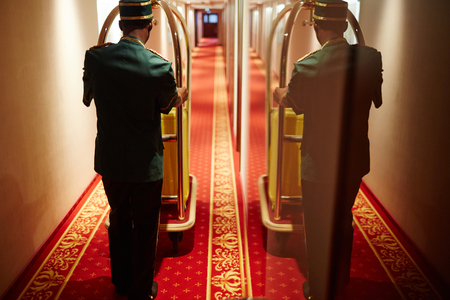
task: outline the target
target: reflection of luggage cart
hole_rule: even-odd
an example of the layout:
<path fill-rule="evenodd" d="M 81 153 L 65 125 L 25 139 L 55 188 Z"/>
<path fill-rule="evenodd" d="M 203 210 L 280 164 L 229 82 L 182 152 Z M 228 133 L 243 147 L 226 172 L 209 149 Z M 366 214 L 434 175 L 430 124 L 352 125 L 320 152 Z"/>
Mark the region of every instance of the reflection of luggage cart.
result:
<path fill-rule="evenodd" d="M 299 172 L 300 168 L 300 148 L 301 142 L 292 142 L 284 144 L 282 151 L 282 172 L 281 191 L 282 199 L 292 202 L 293 201 L 300 203 L 301 197 L 301 189 Z M 268 193 L 270 199 L 272 203 L 272 209 L 274 210 L 276 203 L 277 165 L 278 149 L 277 145 L 278 137 L 279 109 L 273 109 L 271 117 L 271 127 L 269 157 L 269 174 L 268 178 L 269 182 Z M 303 115 L 296 115 L 292 109 L 285 109 L 284 133 L 289 136 L 301 136 L 303 131 Z"/>
<path fill-rule="evenodd" d="M 161 218 L 160 231 L 168 231 L 173 244 L 174 251 L 178 253 L 178 245 L 182 238 L 183 232 L 193 227 L 195 221 L 196 199 L 196 190 L 197 182 L 194 176 L 189 174 L 189 131 L 190 81 L 191 59 L 191 51 L 189 43 L 189 35 L 187 31 L 187 26 L 184 19 L 176 8 L 163 0 L 152 0 L 152 4 L 154 8 L 161 7 L 165 13 L 171 30 L 175 61 L 174 66 L 175 74 L 178 87 L 183 86 L 183 78 L 189 93 L 188 101 L 182 106 L 175 108 L 167 115 L 162 115 L 162 132 L 165 149 L 164 154 L 164 172 L 163 189 L 162 193 L 163 199 L 163 205 L 161 211 Z M 105 40 L 112 23 L 119 13 L 119 8 L 117 5 L 111 12 L 105 21 L 99 37 L 98 44 L 103 44 Z M 180 40 L 179 29 L 180 27 L 183 31 L 186 48 L 186 73 L 184 78 L 182 68 L 183 64 L 180 46 Z M 104 224 L 108 226 L 109 219 Z"/>
<path fill-rule="evenodd" d="M 283 245 L 289 237 L 288 232 L 301 231 L 303 227 L 301 203 L 300 168 L 300 152 L 301 136 L 303 129 L 303 116 L 296 116 L 292 109 L 273 108 L 272 93 L 272 76 L 266 76 L 266 81 L 267 143 L 267 166 L 268 174 L 260 177 L 258 183 L 260 195 L 261 215 L 264 226 L 276 232 L 277 240 Z M 279 24 L 287 13 L 291 12 L 285 27 L 285 32 L 282 51 L 282 60 L 280 66 L 280 86 L 285 87 L 287 50 L 289 46 L 289 40 L 296 17 L 302 6 L 302 2 L 286 5 L 273 22 L 268 40 L 269 44 L 266 62 L 266 74 L 272 74 L 271 63 L 273 40 L 275 36 L 275 31 Z"/>
<path fill-rule="evenodd" d="M 262 218 L 264 225 L 269 229 L 278 232 L 288 232 L 301 230 L 302 220 L 297 218 L 301 215 L 301 189 L 299 172 L 300 168 L 300 147 L 301 143 L 296 141 L 286 142 L 282 150 L 281 171 L 282 169 L 281 178 L 283 179 L 279 188 L 283 205 L 289 208 L 279 209 L 279 216 L 275 215 L 276 208 L 277 186 L 277 161 L 279 148 L 277 147 L 278 143 L 279 108 L 272 110 L 270 121 L 271 121 L 270 132 L 270 145 L 268 155 L 268 176 L 261 176 L 259 183 Z M 290 109 L 285 109 L 284 131 L 287 137 L 292 137 L 302 134 L 303 128 L 303 115 L 297 115 Z"/>
<path fill-rule="evenodd" d="M 283 141 L 284 145 L 281 150 L 282 152 L 281 169 L 277 168 L 278 162 L 278 140 L 279 108 L 272 110 L 270 121 L 271 121 L 270 132 L 270 145 L 268 155 L 268 174 L 260 177 L 258 183 L 259 189 L 262 221 L 265 227 L 275 232 L 275 237 L 280 246 L 284 247 L 292 232 L 299 232 L 303 230 L 302 209 L 301 204 L 300 165 L 300 142 L 295 140 L 295 136 L 301 135 L 303 131 L 303 115 L 297 115 L 290 109 L 285 109 L 284 131 L 287 141 Z M 280 195 L 280 201 L 277 207 L 277 189 L 279 189 Z M 281 176 L 282 180 L 277 183 L 277 176 Z"/>
<path fill-rule="evenodd" d="M 268 175 L 261 176 L 258 182 L 260 195 L 261 212 L 263 224 L 269 229 L 278 233 L 302 230 L 303 226 L 301 202 L 300 169 L 300 155 L 299 146 L 302 141 L 303 121 L 303 115 L 295 116 L 292 110 L 281 107 L 273 109 L 272 104 L 272 76 L 266 76 L 266 103 L 267 119 L 266 123 L 268 128 L 267 141 Z M 287 57 L 293 26 L 301 9 L 312 10 L 314 6 L 314 1 L 299 1 L 285 7 L 277 16 L 272 25 L 268 40 L 266 67 L 266 74 L 272 74 L 271 62 L 273 41 L 276 29 L 285 15 L 289 14 L 284 30 L 281 54 L 279 87 L 286 87 L 286 73 Z M 347 17 L 359 44 L 364 45 L 364 40 L 359 25 L 352 13 L 348 10 Z M 286 240 L 284 235 L 278 234 L 279 241 Z M 313 23 L 303 21 L 304 25 Z"/>

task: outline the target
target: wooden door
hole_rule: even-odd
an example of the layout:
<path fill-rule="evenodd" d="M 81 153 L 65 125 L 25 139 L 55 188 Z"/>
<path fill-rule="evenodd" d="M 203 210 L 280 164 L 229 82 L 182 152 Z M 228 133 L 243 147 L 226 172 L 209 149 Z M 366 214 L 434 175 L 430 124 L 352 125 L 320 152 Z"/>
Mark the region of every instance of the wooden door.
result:
<path fill-rule="evenodd" d="M 218 37 L 217 32 L 218 34 L 218 14 L 214 13 L 204 13 L 203 16 L 203 37 L 211 37 L 216 38 Z"/>

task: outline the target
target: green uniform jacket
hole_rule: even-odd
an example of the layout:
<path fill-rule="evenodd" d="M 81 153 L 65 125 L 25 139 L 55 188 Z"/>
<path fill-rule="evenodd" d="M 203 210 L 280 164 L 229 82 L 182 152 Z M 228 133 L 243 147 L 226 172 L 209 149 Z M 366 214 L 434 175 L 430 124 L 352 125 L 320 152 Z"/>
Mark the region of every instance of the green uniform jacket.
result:
<path fill-rule="evenodd" d="M 107 179 L 112 180 L 135 182 L 146 182 L 160 180 L 163 176 L 163 145 L 161 133 L 161 113 L 169 113 L 178 96 L 177 90 L 171 63 L 144 47 L 143 43 L 139 39 L 132 37 L 123 37 L 119 43 L 90 48 L 86 53 L 85 58 L 83 79 L 84 85 L 84 94 L 83 101 L 86 106 L 90 105 L 92 98 L 94 98 L 97 112 L 97 132 L 95 152 L 95 171 Z"/>
<path fill-rule="evenodd" d="M 287 101 L 297 114 L 304 114 L 304 127 L 302 149 L 301 178 L 313 182 L 326 180 L 336 174 L 332 174 L 338 160 L 344 105 L 349 113 L 348 121 L 350 130 L 345 162 L 348 174 L 352 176 L 362 177 L 370 171 L 370 163 L 368 129 L 369 110 L 373 101 L 377 109 L 382 103 L 381 88 L 382 80 L 382 64 L 380 52 L 372 48 L 354 45 L 349 45 L 345 39 L 340 38 L 328 41 L 320 50 L 314 52 L 295 63 L 287 95 Z"/>

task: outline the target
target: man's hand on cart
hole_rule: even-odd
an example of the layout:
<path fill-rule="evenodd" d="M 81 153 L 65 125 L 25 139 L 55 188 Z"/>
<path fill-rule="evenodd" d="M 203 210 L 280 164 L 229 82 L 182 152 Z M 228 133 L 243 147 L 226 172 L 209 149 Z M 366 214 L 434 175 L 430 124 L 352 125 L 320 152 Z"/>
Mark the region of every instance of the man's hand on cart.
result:
<path fill-rule="evenodd" d="M 174 106 L 178 106 L 182 104 L 187 100 L 188 96 L 188 91 L 186 87 L 179 87 L 178 90 L 178 98 Z"/>
<path fill-rule="evenodd" d="M 277 87 L 274 92 L 273 95 L 274 101 L 280 105 L 284 107 L 290 107 L 286 100 L 286 96 L 288 88 L 288 87 L 283 88 Z"/>

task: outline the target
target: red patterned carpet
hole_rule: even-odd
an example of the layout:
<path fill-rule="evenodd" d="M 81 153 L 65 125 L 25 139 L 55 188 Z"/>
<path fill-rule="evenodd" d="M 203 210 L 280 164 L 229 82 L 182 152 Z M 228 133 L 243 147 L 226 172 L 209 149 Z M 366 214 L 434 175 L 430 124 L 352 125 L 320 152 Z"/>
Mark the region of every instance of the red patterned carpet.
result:
<path fill-rule="evenodd" d="M 227 299 L 247 296 L 278 300 L 304 299 L 301 287 L 306 278 L 306 261 L 302 233 L 280 234 L 268 230 L 262 225 L 258 186 L 258 178 L 266 173 L 264 97 L 264 77 L 261 60 L 252 54 L 250 70 L 251 106 L 251 124 L 249 165 L 248 188 L 248 207 L 244 211 L 240 189 L 240 181 L 236 166 L 238 162 L 232 141 L 222 48 L 216 45 L 215 39 L 202 39 L 201 47 L 194 49 L 192 69 L 190 171 L 196 178 L 198 183 L 196 196 L 196 221 L 194 227 L 184 232 L 178 254 L 173 251 L 172 244 L 166 232 L 162 232 L 159 241 L 155 279 L 159 284 L 158 299 L 206 299 Z M 99 178 L 96 179 L 83 200 L 78 204 L 65 222 L 34 261 L 21 276 L 5 299 L 64 299 L 77 300 L 100 299 L 124 299 L 116 294 L 111 283 L 107 232 L 103 224 L 108 211 L 107 201 Z M 354 209 L 356 227 L 355 232 L 350 288 L 346 299 L 442 299 L 408 248 L 390 223 L 383 220 L 383 216 L 368 198 L 368 192 L 359 194 Z"/>

